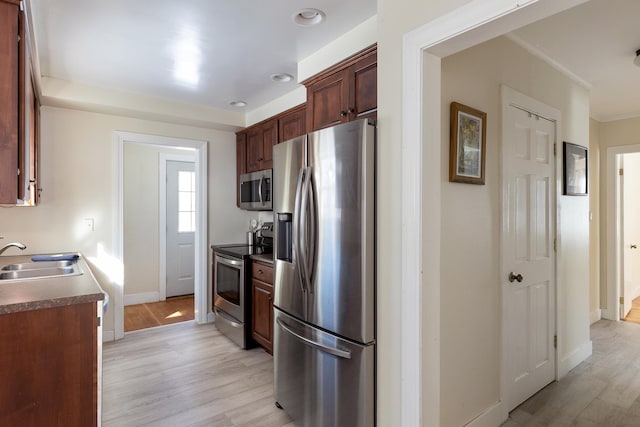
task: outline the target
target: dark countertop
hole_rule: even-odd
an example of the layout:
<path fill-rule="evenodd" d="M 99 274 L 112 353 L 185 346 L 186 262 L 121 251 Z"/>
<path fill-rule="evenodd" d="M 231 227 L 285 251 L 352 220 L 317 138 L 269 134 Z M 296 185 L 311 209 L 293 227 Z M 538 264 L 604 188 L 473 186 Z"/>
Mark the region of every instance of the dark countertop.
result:
<path fill-rule="evenodd" d="M 274 254 L 263 254 L 261 255 L 252 255 L 251 254 L 250 259 L 266 263 L 272 265 L 274 264 L 273 255 Z"/>
<path fill-rule="evenodd" d="M 8 280 L 0 280 L 0 314 L 4 314 L 92 302 L 104 300 L 104 295 L 103 291 L 95 279 L 84 258 L 81 255 L 77 262 L 83 274 L 79 275 L 72 275 L 38 279 Z M 31 255 L 21 255 L 17 256 L 0 256 L 0 266 L 17 263 L 31 262 Z"/>

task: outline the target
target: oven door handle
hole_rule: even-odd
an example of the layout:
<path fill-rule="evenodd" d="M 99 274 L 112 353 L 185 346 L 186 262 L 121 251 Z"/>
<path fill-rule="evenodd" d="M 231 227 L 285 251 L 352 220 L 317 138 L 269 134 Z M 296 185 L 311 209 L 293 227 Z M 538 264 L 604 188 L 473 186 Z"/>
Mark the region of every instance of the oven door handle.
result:
<path fill-rule="evenodd" d="M 243 325 L 239 323 L 233 318 L 216 307 L 214 307 L 214 313 L 224 319 L 231 324 L 231 326 L 238 328 L 241 328 Z"/>
<path fill-rule="evenodd" d="M 234 267 L 238 266 L 242 266 L 244 261 L 234 259 L 225 257 L 218 254 L 216 254 L 216 262 L 230 266 Z"/>

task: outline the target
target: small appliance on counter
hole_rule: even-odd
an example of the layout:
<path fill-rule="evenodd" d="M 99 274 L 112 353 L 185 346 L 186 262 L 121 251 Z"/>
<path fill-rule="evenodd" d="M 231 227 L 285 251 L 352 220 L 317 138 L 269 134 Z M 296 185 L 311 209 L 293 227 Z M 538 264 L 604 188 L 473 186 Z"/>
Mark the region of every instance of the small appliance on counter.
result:
<path fill-rule="evenodd" d="M 215 323 L 220 332 L 244 349 L 249 348 L 254 345 L 250 337 L 251 302 L 250 297 L 250 278 L 251 270 L 248 262 L 251 255 L 271 255 L 273 250 L 273 223 L 266 223 L 256 232 L 254 245 L 238 244 L 212 246 L 214 253 L 214 276 L 213 311 L 216 317 Z"/>

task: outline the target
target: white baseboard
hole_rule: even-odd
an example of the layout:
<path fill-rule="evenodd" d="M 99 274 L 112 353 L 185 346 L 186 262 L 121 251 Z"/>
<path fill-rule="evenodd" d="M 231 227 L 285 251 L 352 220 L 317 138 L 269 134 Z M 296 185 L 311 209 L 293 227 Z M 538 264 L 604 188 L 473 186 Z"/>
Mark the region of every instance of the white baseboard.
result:
<path fill-rule="evenodd" d="M 481 414 L 475 418 L 465 425 L 465 427 L 494 427 L 499 426 L 505 422 L 508 418 L 508 414 L 506 410 L 504 410 L 504 406 L 502 401 L 500 401 L 488 408 Z"/>
<path fill-rule="evenodd" d="M 590 324 L 592 324 L 596 322 L 602 318 L 602 310 L 598 308 L 599 309 L 593 310 L 595 311 L 590 312 Z"/>
<path fill-rule="evenodd" d="M 102 336 L 102 340 L 103 342 L 107 342 L 114 341 L 115 339 L 114 331 L 105 331 L 103 330 Z"/>
<path fill-rule="evenodd" d="M 560 360 L 558 368 L 558 380 L 564 377 L 568 372 L 590 356 L 592 353 L 592 342 L 593 341 L 589 340 L 573 351 L 567 356 Z"/>
<path fill-rule="evenodd" d="M 144 293 L 140 293 L 124 295 L 124 305 L 126 306 L 147 303 L 156 302 L 160 301 L 160 297 L 159 292 L 148 292 Z"/>

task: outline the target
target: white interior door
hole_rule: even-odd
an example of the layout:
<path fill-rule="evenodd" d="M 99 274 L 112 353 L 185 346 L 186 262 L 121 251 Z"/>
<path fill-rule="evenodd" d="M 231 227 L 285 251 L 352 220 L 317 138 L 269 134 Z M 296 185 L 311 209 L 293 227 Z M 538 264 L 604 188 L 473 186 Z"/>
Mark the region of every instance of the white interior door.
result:
<path fill-rule="evenodd" d="M 622 238 L 622 252 L 621 269 L 622 273 L 621 284 L 623 288 L 620 293 L 623 297 L 620 316 L 622 318 L 626 317 L 632 307 L 632 300 L 640 295 L 640 252 L 637 247 L 640 243 L 640 195 L 638 191 L 638 183 L 640 179 L 640 153 L 623 154 L 622 167 L 623 173 L 619 175 L 619 187 L 621 196 L 620 223 L 620 231 Z"/>
<path fill-rule="evenodd" d="M 166 297 L 194 294 L 194 277 L 195 269 L 194 242 L 196 223 L 196 202 L 195 171 L 193 162 L 173 161 L 167 161 L 166 168 L 166 220 L 167 224 L 166 237 Z"/>
<path fill-rule="evenodd" d="M 526 111 L 510 104 L 503 119 L 503 189 L 504 193 L 503 220 L 503 310 L 505 381 L 505 394 L 509 411 L 555 379 L 556 363 L 554 343 L 555 325 L 555 257 L 553 244 L 555 233 L 555 168 L 554 164 L 555 122 Z"/>

